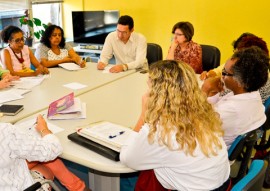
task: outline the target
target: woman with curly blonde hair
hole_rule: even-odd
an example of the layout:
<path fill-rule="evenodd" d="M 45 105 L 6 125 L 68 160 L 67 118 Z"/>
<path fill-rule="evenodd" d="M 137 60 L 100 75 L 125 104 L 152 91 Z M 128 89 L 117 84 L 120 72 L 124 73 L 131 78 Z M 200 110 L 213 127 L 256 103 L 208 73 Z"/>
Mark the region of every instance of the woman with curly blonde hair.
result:
<path fill-rule="evenodd" d="M 134 130 L 138 132 L 131 135 L 130 139 L 122 148 L 120 156 L 121 162 L 136 170 L 146 170 L 153 169 L 155 177 L 164 188 L 174 190 L 213 190 L 222 187 L 225 191 L 229 184 L 229 165 L 226 146 L 222 138 L 223 134 L 219 117 L 215 112 L 200 89 L 193 69 L 185 63 L 169 60 L 164 60 L 151 65 L 149 72 L 149 90 L 143 97 L 143 106 L 141 116 Z"/>

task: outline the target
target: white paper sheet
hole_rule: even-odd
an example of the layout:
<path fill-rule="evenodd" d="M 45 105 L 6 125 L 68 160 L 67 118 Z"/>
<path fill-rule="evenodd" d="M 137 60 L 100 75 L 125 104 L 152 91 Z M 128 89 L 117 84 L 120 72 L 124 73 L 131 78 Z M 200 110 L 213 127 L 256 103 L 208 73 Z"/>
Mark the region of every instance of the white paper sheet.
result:
<path fill-rule="evenodd" d="M 72 82 L 74 83 L 71 83 L 63 85 L 65 87 L 75 90 L 81 89 L 87 87 L 87 85 L 81 84 L 76 82 Z"/>
<path fill-rule="evenodd" d="M 114 65 L 107 65 L 102 72 L 103 73 L 110 73 L 109 69 L 110 70 L 113 66 Z"/>
<path fill-rule="evenodd" d="M 63 64 L 58 64 L 59 66 L 65 69 L 70 71 L 74 71 L 83 69 L 85 68 L 82 68 L 78 65 L 74 63 L 61 63 Z"/>
<path fill-rule="evenodd" d="M 17 127 L 21 130 L 28 133 L 29 134 L 35 135 L 36 136 L 40 136 L 40 134 L 36 129 L 35 127 L 36 123 L 36 118 L 31 118 L 33 119 L 30 119 L 26 121 L 19 123 L 16 124 Z M 47 123 L 48 127 L 50 131 L 54 134 L 58 133 L 62 131 L 64 131 L 64 129 L 57 126 L 48 122 Z"/>
<path fill-rule="evenodd" d="M 20 89 L 27 89 L 29 90 L 36 86 L 41 84 L 45 78 L 49 78 L 48 77 L 47 75 L 40 75 L 42 76 L 32 77 L 23 77 L 19 79 L 21 80 L 16 81 L 12 81 L 11 86 L 12 84 L 13 88 Z"/>
<path fill-rule="evenodd" d="M 4 91 L 0 91 L 0 103 L 3 103 L 15 100 L 21 99 L 24 97 L 21 94 L 17 93 L 12 89 L 11 89 Z"/>

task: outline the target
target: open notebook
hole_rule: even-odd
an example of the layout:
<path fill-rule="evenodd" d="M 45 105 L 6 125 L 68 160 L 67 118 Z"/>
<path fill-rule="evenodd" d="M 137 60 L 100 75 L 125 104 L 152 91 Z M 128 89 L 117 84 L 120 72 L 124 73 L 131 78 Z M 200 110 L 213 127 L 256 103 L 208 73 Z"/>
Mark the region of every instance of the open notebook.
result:
<path fill-rule="evenodd" d="M 102 122 L 97 124 L 91 125 L 87 127 L 78 129 L 77 134 L 107 147 L 118 152 L 120 152 L 122 145 L 125 143 L 129 136 L 133 131 L 132 129 L 116 124 L 108 122 Z"/>
<path fill-rule="evenodd" d="M 69 135 L 68 134 L 68 139 L 97 153 L 103 156 L 112 160 L 119 161 L 119 154 L 122 146 L 128 138 L 131 133 L 134 133 L 132 129 L 123 126 L 108 122 L 99 122 L 77 130 L 78 131 Z"/>

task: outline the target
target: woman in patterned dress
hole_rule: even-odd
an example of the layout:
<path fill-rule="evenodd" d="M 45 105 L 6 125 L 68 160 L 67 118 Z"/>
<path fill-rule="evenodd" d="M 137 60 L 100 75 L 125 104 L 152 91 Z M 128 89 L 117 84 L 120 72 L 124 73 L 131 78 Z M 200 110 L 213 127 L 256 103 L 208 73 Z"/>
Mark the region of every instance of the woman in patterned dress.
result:
<path fill-rule="evenodd" d="M 168 60 L 175 60 L 184 62 L 188 64 L 194 69 L 195 73 L 199 74 L 203 71 L 202 68 L 202 49 L 200 45 L 192 41 L 192 38 L 194 34 L 194 29 L 192 24 L 188 22 L 177 22 L 173 27 L 172 32 L 174 35 L 167 57 Z"/>
<path fill-rule="evenodd" d="M 40 41 L 41 43 L 37 48 L 35 54 L 36 58 L 40 61 L 43 66 L 49 67 L 53 67 L 57 66 L 62 63 L 72 62 L 78 64 L 81 68 L 85 67 L 85 62 L 74 50 L 71 45 L 70 45 L 65 42 L 64 33 L 63 29 L 61 27 L 54 25 L 50 25 L 45 31 Z"/>

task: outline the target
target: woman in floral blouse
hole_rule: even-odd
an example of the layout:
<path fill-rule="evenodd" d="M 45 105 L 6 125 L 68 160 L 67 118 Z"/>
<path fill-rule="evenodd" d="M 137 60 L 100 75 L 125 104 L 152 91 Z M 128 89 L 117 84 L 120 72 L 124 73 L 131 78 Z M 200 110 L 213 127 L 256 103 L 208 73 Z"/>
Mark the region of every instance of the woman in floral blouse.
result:
<path fill-rule="evenodd" d="M 188 22 L 177 22 L 173 27 L 172 32 L 174 35 L 167 57 L 168 60 L 173 60 L 182 61 L 190 65 L 194 70 L 197 74 L 199 74 L 203 71 L 202 68 L 202 50 L 200 45 L 192 41 L 192 38 L 194 34 L 194 29 L 192 24 Z"/>

